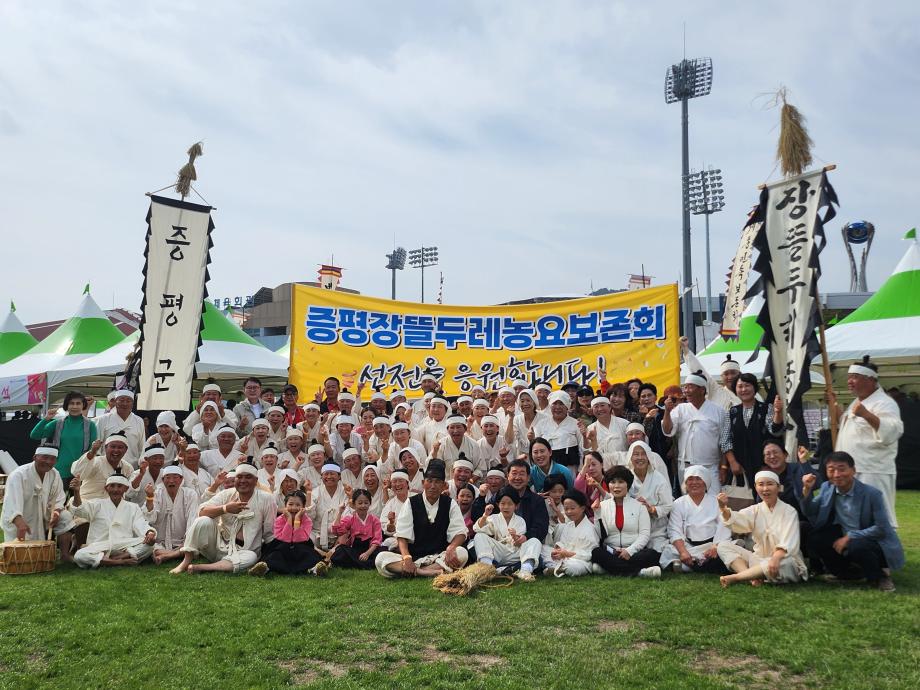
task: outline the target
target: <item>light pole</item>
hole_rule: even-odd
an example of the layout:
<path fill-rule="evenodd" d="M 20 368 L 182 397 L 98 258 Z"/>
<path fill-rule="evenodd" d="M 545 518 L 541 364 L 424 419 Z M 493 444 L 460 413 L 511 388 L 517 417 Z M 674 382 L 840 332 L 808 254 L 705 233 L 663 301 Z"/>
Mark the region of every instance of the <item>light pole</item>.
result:
<path fill-rule="evenodd" d="M 710 169 L 690 173 L 686 179 L 685 188 L 687 188 L 687 205 L 691 213 L 695 215 L 705 215 L 706 233 L 706 317 L 707 321 L 712 322 L 712 309 L 711 266 L 709 218 L 711 214 L 721 211 L 724 207 L 724 201 L 721 169 Z"/>
<path fill-rule="evenodd" d="M 413 267 L 421 269 L 421 302 L 424 303 L 424 269 L 438 264 L 438 247 L 422 247 L 408 252 L 408 258 L 409 262 Z"/>
<path fill-rule="evenodd" d="M 688 111 L 688 99 L 710 94 L 712 79 L 712 63 L 710 58 L 700 58 L 691 60 L 685 59 L 667 69 L 665 85 L 665 98 L 667 104 L 681 101 L 682 123 L 682 179 L 686 180 L 689 173 Z M 691 287 L 692 283 L 692 267 L 690 241 L 690 213 L 687 201 L 687 188 L 684 184 L 683 193 L 683 250 L 684 256 L 683 269 L 684 287 L 682 301 L 682 307 L 684 334 L 687 338 L 691 351 L 696 349 Z"/>
<path fill-rule="evenodd" d="M 392 271 L 391 299 L 396 301 L 396 270 L 404 270 L 407 254 L 406 250 L 402 247 L 398 247 L 390 254 L 386 255 L 388 261 L 386 268 Z"/>

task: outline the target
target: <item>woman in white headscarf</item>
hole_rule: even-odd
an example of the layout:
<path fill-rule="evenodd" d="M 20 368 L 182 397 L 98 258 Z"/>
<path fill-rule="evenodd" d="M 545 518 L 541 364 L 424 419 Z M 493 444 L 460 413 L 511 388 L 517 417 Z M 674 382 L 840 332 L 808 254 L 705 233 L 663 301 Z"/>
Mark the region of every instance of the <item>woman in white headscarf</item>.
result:
<path fill-rule="evenodd" d="M 715 496 L 708 493 L 712 474 L 706 467 L 691 464 L 684 472 L 684 495 L 674 501 L 668 524 L 668 543 L 663 549 L 660 561 L 662 569 L 671 569 L 677 573 L 702 572 L 724 574 L 726 570 L 718 556 L 717 545 L 730 539 L 732 533 L 719 517 L 719 506 Z"/>
<path fill-rule="evenodd" d="M 645 441 L 634 441 L 627 450 L 628 466 L 635 475 L 629 494 L 645 507 L 651 520 L 651 530 L 649 547 L 660 553 L 668 542 L 667 534 L 668 520 L 673 504 L 673 498 L 668 478 L 652 468 L 650 460 L 653 452 Z"/>

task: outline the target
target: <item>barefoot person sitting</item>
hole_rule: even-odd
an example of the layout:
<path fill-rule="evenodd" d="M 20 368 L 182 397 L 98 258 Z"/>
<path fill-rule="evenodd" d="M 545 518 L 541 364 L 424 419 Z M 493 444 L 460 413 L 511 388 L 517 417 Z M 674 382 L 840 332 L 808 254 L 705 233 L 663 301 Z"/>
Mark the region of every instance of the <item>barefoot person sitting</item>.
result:
<path fill-rule="evenodd" d="M 258 471 L 251 463 L 241 463 L 235 469 L 234 487 L 222 490 L 200 506 L 198 517 L 191 525 L 182 548 L 183 561 L 170 573 L 220 571 L 238 573 L 249 569 L 258 561 L 264 545 L 274 540 L 273 527 L 277 513 L 274 496 L 257 488 Z M 192 561 L 198 554 L 210 562 L 192 566 Z"/>
<path fill-rule="evenodd" d="M 733 573 L 720 577 L 721 587 L 726 588 L 732 584 L 749 581 L 753 586 L 759 586 L 765 581 L 776 584 L 797 582 L 807 578 L 807 568 L 801 554 L 798 514 L 793 507 L 779 499 L 781 487 L 778 474 L 765 469 L 756 473 L 754 479 L 755 488 L 762 501 L 739 511 L 729 509 L 727 496 L 723 493 L 717 495 L 722 522 L 739 534 L 750 533 L 754 548 L 753 552 L 729 540 L 717 543 L 718 556 Z"/>
<path fill-rule="evenodd" d="M 461 510 L 454 500 L 443 493 L 446 487 L 446 470 L 444 461 L 431 459 L 425 472 L 423 492 L 412 496 L 406 501 L 397 518 L 395 535 L 397 539 L 398 553 L 386 551 L 378 554 L 375 561 L 376 568 L 381 575 L 388 578 L 421 576 L 432 577 L 461 568 L 466 564 L 469 555 L 463 545 L 467 538 L 467 530 Z"/>
<path fill-rule="evenodd" d="M 83 501 L 80 492 L 80 478 L 75 475 L 70 487 L 73 491 L 73 516 L 89 522 L 87 544 L 74 554 L 74 561 L 80 568 L 96 568 L 100 566 L 136 565 L 151 555 L 157 532 L 145 520 L 139 506 L 123 498 L 129 487 L 128 478 L 116 472 L 106 479 L 105 488 L 108 497 Z"/>
<path fill-rule="evenodd" d="M 157 539 L 153 551 L 153 560 L 158 565 L 163 562 L 183 557 L 181 549 L 188 529 L 198 516 L 199 502 L 198 493 L 193 489 L 183 485 L 184 477 L 182 468 L 176 465 L 162 469 L 162 484 L 154 489 L 154 484 L 147 484 L 145 488 L 144 516 L 157 533 Z"/>

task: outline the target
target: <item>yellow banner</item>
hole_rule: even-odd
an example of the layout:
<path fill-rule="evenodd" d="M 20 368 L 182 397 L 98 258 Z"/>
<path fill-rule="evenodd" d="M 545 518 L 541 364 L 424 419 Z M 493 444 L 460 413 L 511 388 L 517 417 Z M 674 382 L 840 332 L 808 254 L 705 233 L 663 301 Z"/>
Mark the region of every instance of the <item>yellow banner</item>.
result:
<path fill-rule="evenodd" d="M 679 382 L 678 306 L 677 285 L 670 285 L 588 298 L 512 306 L 462 306 L 432 305 L 379 299 L 330 290 L 293 285 L 290 379 L 307 398 L 331 375 L 339 378 L 343 386 L 353 391 L 360 380 L 368 389 L 389 392 L 393 390 L 418 391 L 422 374 L 431 373 L 440 379 L 447 395 L 467 393 L 476 383 L 491 391 L 520 378 L 532 386 L 544 381 L 557 389 L 570 380 L 597 387 L 597 368 L 606 368 L 608 381 L 615 382 L 637 377 L 661 387 Z"/>

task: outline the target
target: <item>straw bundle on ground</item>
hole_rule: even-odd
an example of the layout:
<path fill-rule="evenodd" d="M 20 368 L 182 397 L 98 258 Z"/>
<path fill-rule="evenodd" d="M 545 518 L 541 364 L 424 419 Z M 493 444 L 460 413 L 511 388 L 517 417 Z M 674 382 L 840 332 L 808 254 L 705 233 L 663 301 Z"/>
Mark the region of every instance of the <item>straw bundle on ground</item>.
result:
<path fill-rule="evenodd" d="M 478 562 L 451 573 L 446 573 L 435 577 L 432 586 L 443 593 L 458 596 L 467 596 L 481 585 L 487 583 L 496 577 L 497 573 L 494 566 Z"/>

